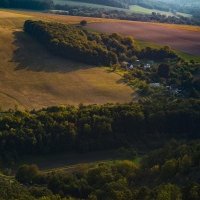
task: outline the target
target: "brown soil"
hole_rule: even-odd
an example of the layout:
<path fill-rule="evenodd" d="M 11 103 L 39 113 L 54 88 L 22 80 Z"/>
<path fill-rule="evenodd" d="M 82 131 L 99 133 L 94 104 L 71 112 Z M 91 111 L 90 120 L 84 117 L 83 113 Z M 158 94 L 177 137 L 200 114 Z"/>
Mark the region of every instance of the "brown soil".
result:
<path fill-rule="evenodd" d="M 103 32 L 110 33 L 116 32 L 124 35 L 128 35 L 132 36 L 136 39 L 155 43 L 162 45 L 167 45 L 174 49 L 182 51 L 186 53 L 192 54 L 195 55 L 200 55 L 200 32 L 198 31 L 184 30 L 178 28 L 174 28 L 174 26 L 170 27 L 171 26 L 163 26 L 159 24 L 154 23 L 130 22 L 109 22 L 104 23 L 92 23 L 88 25 L 88 28 Z"/>

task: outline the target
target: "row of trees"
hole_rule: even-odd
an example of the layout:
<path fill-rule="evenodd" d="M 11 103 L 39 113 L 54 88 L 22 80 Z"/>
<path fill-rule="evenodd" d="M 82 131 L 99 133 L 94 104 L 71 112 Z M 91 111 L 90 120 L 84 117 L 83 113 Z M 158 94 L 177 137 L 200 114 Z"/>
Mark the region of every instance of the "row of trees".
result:
<path fill-rule="evenodd" d="M 44 173 L 39 170 L 36 165 L 24 165 L 19 168 L 16 174 L 16 179 L 28 190 L 30 194 L 36 198 L 44 196 L 51 198 L 52 194 L 75 199 L 87 199 L 91 200 L 96 199 L 125 200 L 129 199 L 142 200 L 198 200 L 200 197 L 200 183 L 199 185 L 200 168 L 199 164 L 200 154 L 200 142 L 183 143 L 179 143 L 174 140 L 162 148 L 154 151 L 144 157 L 141 161 L 140 166 L 131 161 L 116 161 L 112 163 L 102 163 L 92 167 L 89 165 L 83 169 L 77 168 L 72 173 L 64 172 Z"/>
<path fill-rule="evenodd" d="M 53 6 L 54 5 L 52 0 L 1 0 L 0 3 L 0 7 L 7 8 L 21 8 L 25 9 L 40 10 L 47 10 L 52 8 Z"/>
<path fill-rule="evenodd" d="M 180 6 L 176 5 L 173 4 L 165 1 L 165 2 L 158 1 L 154 0 L 74 0 L 72 1 L 76 1 L 95 4 L 105 5 L 108 6 L 121 8 L 125 8 L 129 9 L 129 6 L 133 5 L 137 5 L 141 6 L 145 8 L 152 9 L 160 10 L 164 11 L 179 10 L 179 12 L 182 11 Z M 67 5 L 67 2 L 66 3 Z"/>
<path fill-rule="evenodd" d="M 66 58 L 77 60 L 90 64 L 101 65 L 110 65 L 114 64 L 118 62 L 117 57 L 114 50 L 109 50 L 106 45 L 107 45 L 106 40 L 107 38 L 111 42 L 115 42 L 117 46 L 121 47 L 121 51 L 125 51 L 127 47 L 120 42 L 122 41 L 116 41 L 112 36 L 108 36 L 99 34 L 93 34 L 76 27 L 53 23 L 49 23 L 38 21 L 26 21 L 24 25 L 24 29 L 27 33 L 36 38 L 42 43 L 49 49 L 53 52 Z"/>
<path fill-rule="evenodd" d="M 14 112 L 2 113 L 0 117 L 0 155 L 2 160 L 9 162 L 15 161 L 21 155 L 43 154 L 70 151 L 77 151 L 81 152 L 117 148 L 123 146 L 131 146 L 148 148 L 162 144 L 169 138 L 187 139 L 199 138 L 199 134 L 200 126 L 199 122 L 200 118 L 200 101 L 196 100 L 177 101 L 175 100 L 171 102 L 148 102 L 119 105 L 107 105 L 99 106 L 95 105 L 75 107 L 71 106 L 65 107 L 55 107 L 44 109 L 38 111 L 24 112 L 16 111 Z"/>
<path fill-rule="evenodd" d="M 105 65 L 109 66 L 115 64 L 119 62 L 130 61 L 134 61 L 137 57 L 142 58 L 160 59 L 169 58 L 177 58 L 177 55 L 173 51 L 169 49 L 163 48 L 159 50 L 148 48 L 141 51 L 141 52 L 137 50 L 136 45 L 131 37 L 123 37 L 115 33 L 110 35 L 106 34 L 101 34 L 88 31 L 81 28 L 69 25 L 65 25 L 56 23 L 50 23 L 39 21 L 35 21 L 27 20 L 24 25 L 24 31 L 37 39 L 42 43 L 50 50 L 54 53 L 70 59 L 78 60 L 85 63 L 99 65 Z"/>
<path fill-rule="evenodd" d="M 52 12 L 60 14 L 66 14 L 76 16 L 96 17 L 101 18 L 108 18 L 125 20 L 140 21 L 145 21 L 150 22 L 150 21 L 163 23 L 182 24 L 196 25 L 200 25 L 200 21 L 198 16 L 197 18 L 198 12 L 193 12 L 194 17 L 185 17 L 180 15 L 172 16 L 163 15 L 159 13 L 152 12 L 152 14 L 145 14 L 131 13 L 127 13 L 127 11 L 103 8 L 95 8 L 95 10 L 91 7 L 77 6 L 67 5 L 57 5 L 57 4 L 53 7 L 57 10 L 59 10 L 58 12 L 54 11 Z M 66 12 L 61 12 L 63 11 L 68 11 Z"/>
<path fill-rule="evenodd" d="M 152 60 L 150 59 L 157 60 L 163 60 L 168 58 L 171 59 L 175 59 L 179 57 L 167 46 L 164 47 L 159 49 L 154 49 L 150 47 L 145 47 L 147 48 L 142 49 L 138 56 L 141 59 L 148 59 Z"/>

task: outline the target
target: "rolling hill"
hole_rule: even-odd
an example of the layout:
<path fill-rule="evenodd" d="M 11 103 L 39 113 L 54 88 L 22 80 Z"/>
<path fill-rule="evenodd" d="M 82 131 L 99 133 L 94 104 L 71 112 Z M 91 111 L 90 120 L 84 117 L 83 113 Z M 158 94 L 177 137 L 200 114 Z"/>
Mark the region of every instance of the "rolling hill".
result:
<path fill-rule="evenodd" d="M 131 101 L 134 95 L 132 89 L 122 83 L 120 76 L 115 73 L 109 72 L 108 68 L 90 66 L 75 62 L 63 59 L 53 56 L 30 37 L 23 33 L 22 28 L 24 21 L 28 19 L 37 19 L 49 21 L 54 21 L 64 23 L 79 23 L 83 18 L 84 17 L 67 16 L 44 13 L 7 10 L 0 10 L 0 44 L 8 44 L 0 46 L 0 81 L 1 85 L 0 90 L 0 105 L 5 109 L 17 107 L 26 109 L 33 108 L 38 108 L 55 105 L 63 105 L 70 104 L 77 105 L 81 103 L 88 104 L 101 104 L 109 102 L 119 102 L 119 103 Z M 155 24 L 149 23 L 153 26 L 158 27 L 170 27 L 174 29 L 189 31 L 194 33 L 199 31 L 199 27 L 191 26 Z M 118 22 L 123 23 L 119 20 L 115 20 L 95 18 L 84 18 L 89 22 Z M 136 28 L 142 26 L 143 22 L 134 23 Z M 148 38 L 145 42 L 152 42 Z M 128 22 L 124 22 L 123 26 Z"/>
<path fill-rule="evenodd" d="M 128 14 L 126 15 L 136 14 L 140 14 L 151 15 L 152 13 L 153 12 L 168 16 L 174 16 L 178 17 L 180 16 L 187 17 L 191 18 L 191 14 L 185 13 L 183 11 L 177 12 L 173 12 L 174 9 L 171 9 L 171 4 L 169 5 L 162 2 L 156 2 L 156 0 L 140 1 L 134 1 L 136 0 L 128 1 L 121 1 L 121 4 L 117 4 L 115 0 L 112 0 L 112 3 L 109 1 L 86 0 L 53 0 L 54 4 L 63 6 L 66 5 L 74 8 L 78 8 L 83 7 L 101 9 L 109 11 L 114 11 L 112 10 L 121 11 L 122 11 Z"/>
<path fill-rule="evenodd" d="M 34 16 L 27 12 L 22 14 L 21 12 L 16 13 L 8 11 L 0 11 L 0 84 L 0 104 L 1 108 L 5 109 L 17 107 L 25 109 L 34 108 L 39 108 L 48 106 L 72 104 L 77 105 L 81 103 L 88 104 L 101 104 L 109 102 L 129 102 L 132 98 L 132 89 L 120 82 L 120 76 L 114 73 L 109 73 L 107 69 L 103 67 L 97 67 L 86 65 L 80 63 L 62 59 L 52 55 L 39 44 L 27 35 L 23 33 L 22 28 L 24 20 L 31 18 L 35 19 L 45 17 L 45 14 L 34 13 Z M 71 21 L 80 21 L 81 18 L 73 18 Z M 70 22 L 70 18 L 66 18 L 66 22 Z M 49 17 L 53 18 L 53 14 Z"/>

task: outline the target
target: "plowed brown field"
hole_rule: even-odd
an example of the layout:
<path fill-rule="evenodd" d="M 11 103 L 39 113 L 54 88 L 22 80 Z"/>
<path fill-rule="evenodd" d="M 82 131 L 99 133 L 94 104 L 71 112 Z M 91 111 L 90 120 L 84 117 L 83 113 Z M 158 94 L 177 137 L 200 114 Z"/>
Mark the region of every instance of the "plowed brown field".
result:
<path fill-rule="evenodd" d="M 103 32 L 109 33 L 113 33 L 116 32 L 125 35 L 130 35 L 134 37 L 135 39 L 156 43 L 162 45 L 167 45 L 173 48 L 174 49 L 182 51 L 190 54 L 199 56 L 200 54 L 200 32 L 197 28 L 196 30 L 190 29 L 184 29 L 180 26 L 172 25 L 173 26 L 167 25 L 169 26 L 153 23 L 133 22 L 129 22 L 123 21 L 125 22 L 112 22 L 96 23 L 92 23 L 88 25 L 88 28 Z"/>

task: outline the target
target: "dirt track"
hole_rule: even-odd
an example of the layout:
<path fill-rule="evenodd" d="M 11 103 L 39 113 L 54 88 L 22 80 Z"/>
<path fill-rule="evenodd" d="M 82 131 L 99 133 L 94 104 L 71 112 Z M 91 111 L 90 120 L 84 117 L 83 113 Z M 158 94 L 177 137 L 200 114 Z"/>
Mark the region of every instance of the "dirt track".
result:
<path fill-rule="evenodd" d="M 200 55 L 200 32 L 198 31 L 184 30 L 168 26 L 163 26 L 159 24 L 150 23 L 134 22 L 112 22 L 108 23 L 93 23 L 88 25 L 88 28 L 108 33 L 112 33 L 115 32 L 126 35 L 130 35 L 134 37 L 136 39 L 155 43 L 163 45 L 167 45 L 173 48 L 174 49 L 182 51 L 191 54 L 196 55 Z"/>

